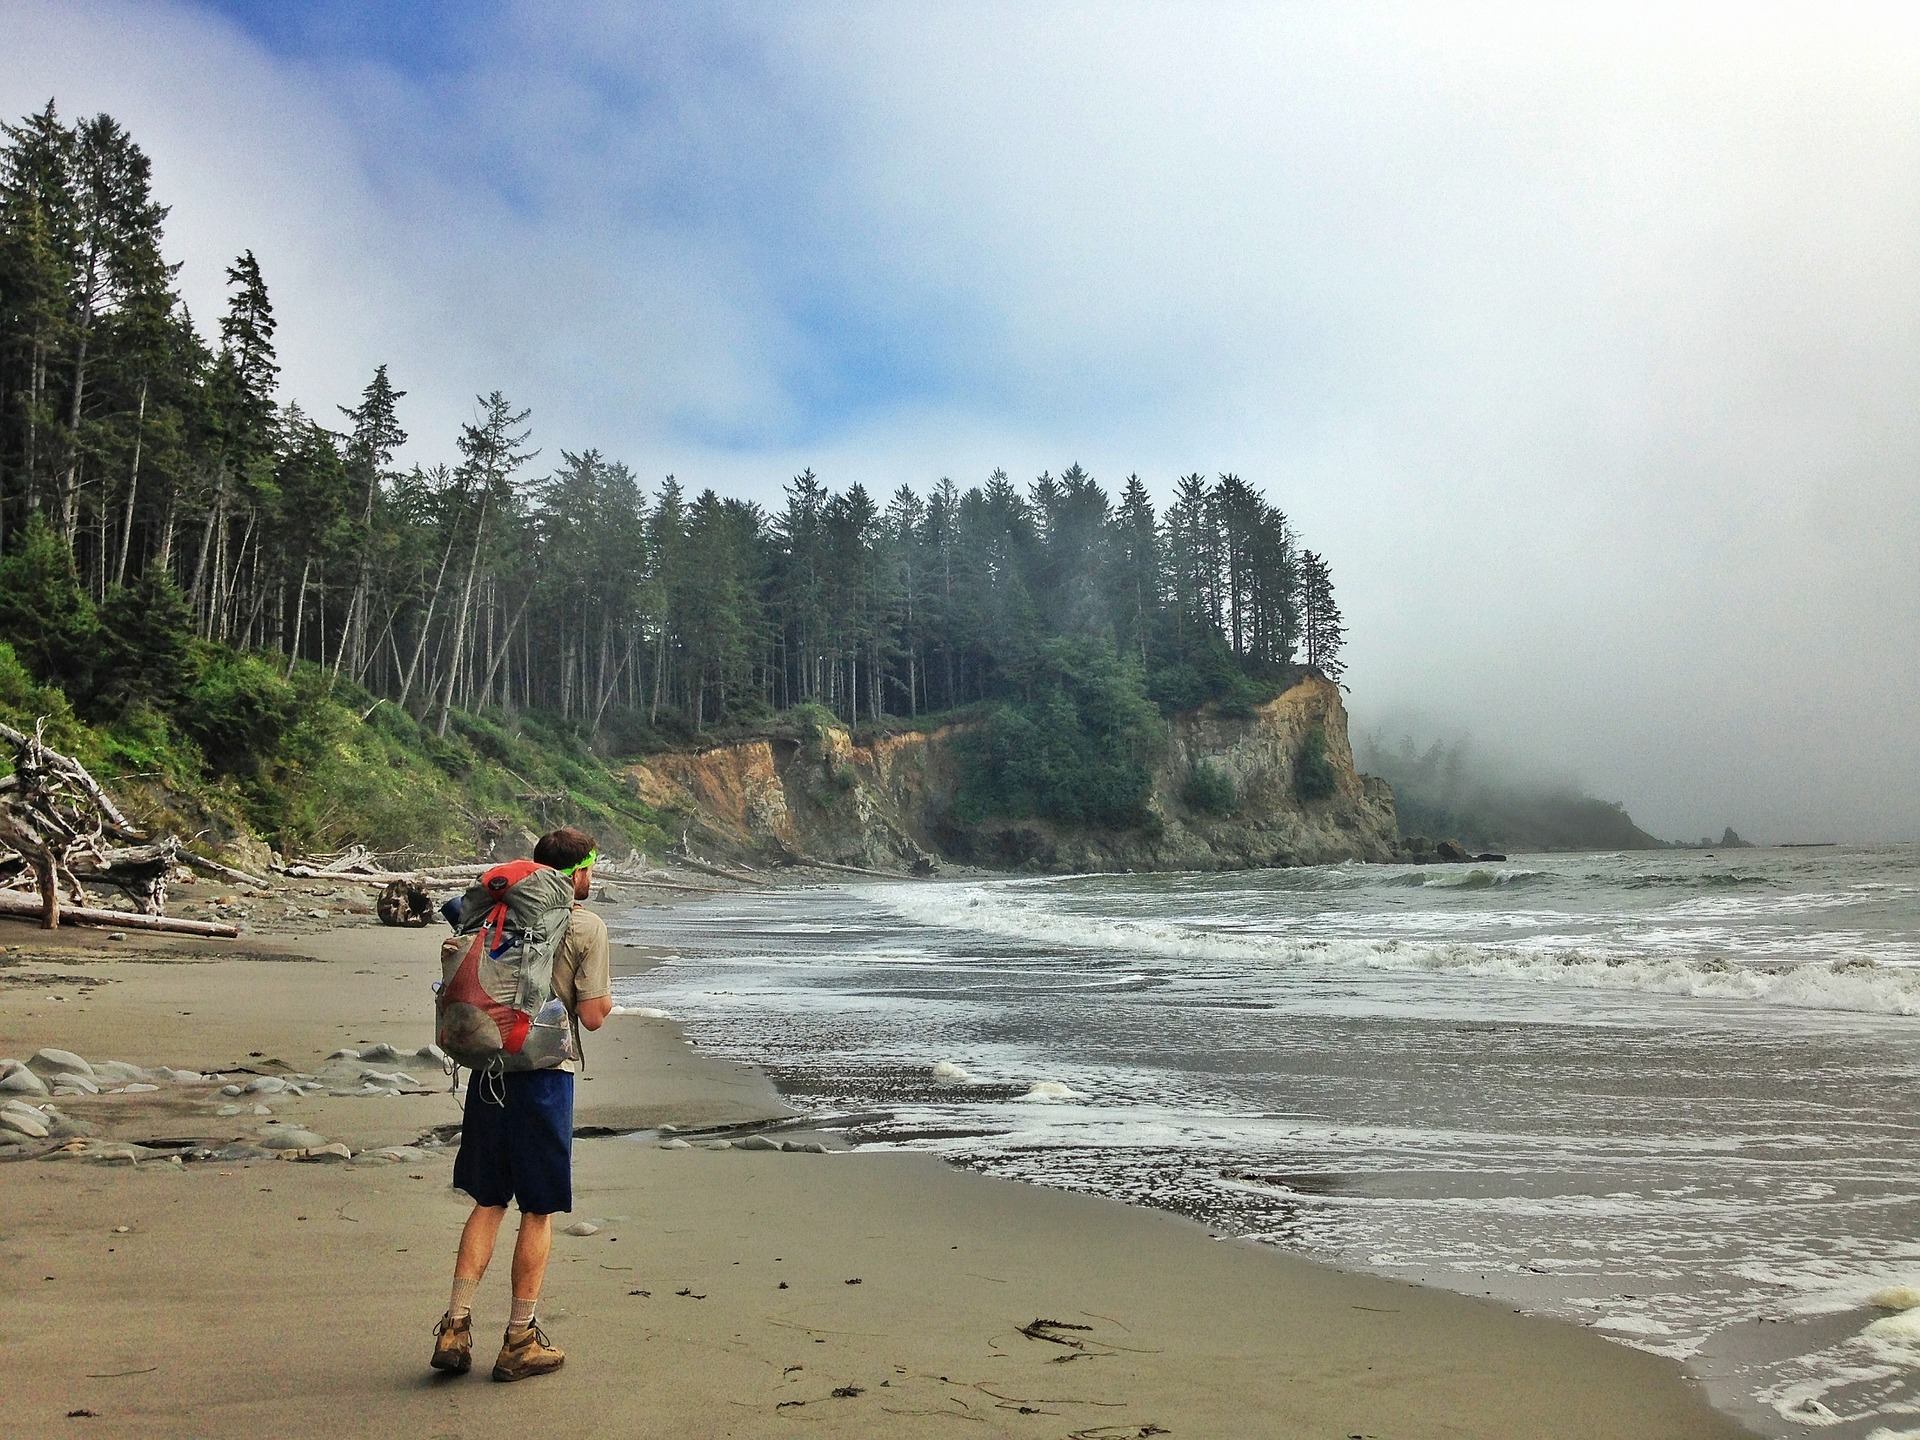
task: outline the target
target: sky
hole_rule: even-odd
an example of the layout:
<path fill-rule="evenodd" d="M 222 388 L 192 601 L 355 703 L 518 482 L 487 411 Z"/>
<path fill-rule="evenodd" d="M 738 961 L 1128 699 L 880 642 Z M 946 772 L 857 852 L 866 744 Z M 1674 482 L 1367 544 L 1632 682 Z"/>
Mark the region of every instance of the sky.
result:
<path fill-rule="evenodd" d="M 1356 729 L 1456 736 L 1523 772 L 1575 780 L 1668 838 L 1738 830 L 1764 840 L 1920 840 L 1920 14 L 1910 5 L 750 4 L 0 0 L 0 114 L 112 112 L 150 153 L 185 297 L 205 328 L 222 308 L 224 265 L 253 248 L 277 306 L 284 393 L 320 416 L 354 400 L 380 362 L 404 390 L 409 460 L 445 460 L 477 394 L 497 389 L 528 408 L 546 456 L 595 447 L 639 473 L 770 501 L 799 469 L 878 490 L 1084 466 L 1114 489 L 1135 471 L 1162 497 L 1181 473 L 1233 471 L 1259 486 L 1331 565 L 1349 629 L 1347 685 Z"/>

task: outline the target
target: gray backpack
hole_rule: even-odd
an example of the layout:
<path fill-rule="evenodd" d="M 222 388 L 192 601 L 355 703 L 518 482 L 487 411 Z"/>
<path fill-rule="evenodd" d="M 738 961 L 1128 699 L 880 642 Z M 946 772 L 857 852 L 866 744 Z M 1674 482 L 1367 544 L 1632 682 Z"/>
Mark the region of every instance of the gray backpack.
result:
<path fill-rule="evenodd" d="M 515 861 L 492 868 L 466 893 L 461 905 L 456 939 L 443 946 L 443 978 L 436 987 L 436 1041 L 455 1063 L 488 1073 L 554 1068 L 579 1056 L 567 1009 L 553 994 L 554 959 L 570 923 L 574 898 L 572 877 L 532 861 Z"/>

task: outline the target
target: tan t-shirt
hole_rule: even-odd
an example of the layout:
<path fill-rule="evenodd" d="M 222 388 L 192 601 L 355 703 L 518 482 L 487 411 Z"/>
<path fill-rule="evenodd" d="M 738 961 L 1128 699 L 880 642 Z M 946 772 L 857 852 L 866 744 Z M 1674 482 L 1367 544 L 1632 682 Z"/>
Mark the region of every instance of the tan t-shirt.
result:
<path fill-rule="evenodd" d="M 609 932 L 603 918 L 576 904 L 565 936 L 555 955 L 553 974 L 553 991 L 571 1013 L 576 1014 L 582 1001 L 611 996 Z M 572 1061 L 559 1067 L 573 1073 L 578 1067 Z"/>

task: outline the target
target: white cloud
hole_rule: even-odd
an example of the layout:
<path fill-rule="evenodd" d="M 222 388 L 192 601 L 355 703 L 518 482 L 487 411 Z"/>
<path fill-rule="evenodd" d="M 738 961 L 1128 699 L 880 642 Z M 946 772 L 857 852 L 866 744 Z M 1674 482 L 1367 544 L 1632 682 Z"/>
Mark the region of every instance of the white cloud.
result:
<path fill-rule="evenodd" d="M 545 447 L 598 445 L 640 469 L 769 494 L 799 467 L 874 486 L 1084 463 L 1108 480 L 1231 468 L 1266 486 L 1333 561 L 1350 620 L 1357 710 L 1436 710 L 1587 781 L 1658 831 L 1920 835 L 1914 682 L 1920 531 L 1920 105 L 1916 21 L 1900 8 L 1043 6 L 673 9 L 522 5 L 477 47 L 474 68 L 413 81 L 364 61 L 291 64 L 181 6 L 10 8 L 26 61 L 0 76 L 0 103 L 16 114 L 57 92 L 67 113 L 112 109 L 153 153 L 198 314 L 210 321 L 225 257 L 254 245 L 276 290 L 289 388 L 316 407 L 351 398 L 377 360 L 391 361 L 421 450 L 442 454 L 474 391 L 499 387 L 533 408 Z"/>

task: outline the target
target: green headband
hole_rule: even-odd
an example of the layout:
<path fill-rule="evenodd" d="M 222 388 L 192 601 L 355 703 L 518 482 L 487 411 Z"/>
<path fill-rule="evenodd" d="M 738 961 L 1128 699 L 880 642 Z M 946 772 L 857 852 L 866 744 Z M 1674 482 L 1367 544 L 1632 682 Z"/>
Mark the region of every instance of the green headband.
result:
<path fill-rule="evenodd" d="M 571 876 L 578 871 L 592 867 L 598 860 L 598 853 L 596 849 L 590 851 L 587 856 L 575 864 L 560 871 L 562 874 Z"/>

